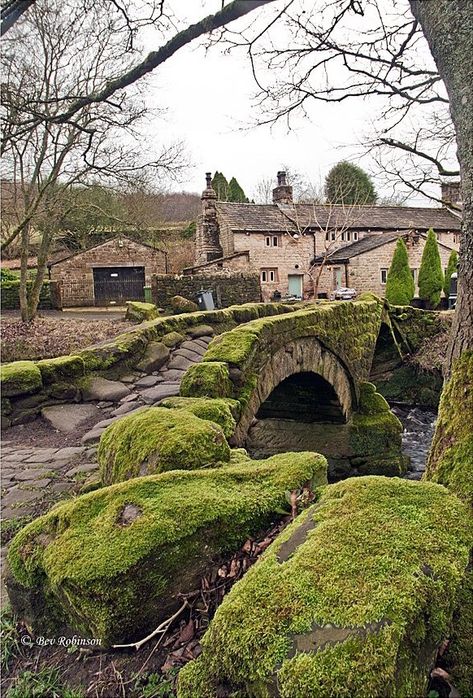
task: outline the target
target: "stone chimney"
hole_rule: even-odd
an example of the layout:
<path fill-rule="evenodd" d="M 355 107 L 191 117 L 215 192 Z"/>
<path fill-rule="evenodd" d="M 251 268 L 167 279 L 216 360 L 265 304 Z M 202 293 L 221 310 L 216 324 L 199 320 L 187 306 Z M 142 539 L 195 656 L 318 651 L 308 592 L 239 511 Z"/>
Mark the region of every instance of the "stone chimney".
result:
<path fill-rule="evenodd" d="M 293 191 L 292 187 L 286 183 L 286 171 L 278 171 L 277 176 L 278 186 L 273 189 L 273 203 L 278 204 L 291 205 L 293 202 Z"/>
<path fill-rule="evenodd" d="M 202 213 L 198 222 L 196 234 L 196 264 L 202 264 L 213 260 L 223 256 L 219 235 L 220 231 L 217 216 L 217 206 L 216 208 L 217 195 L 212 187 L 211 180 L 212 178 L 211 173 L 206 173 L 206 187 L 201 196 L 202 206 Z"/>
<path fill-rule="evenodd" d="M 462 206 L 461 188 L 461 181 L 451 181 L 447 182 L 441 182 L 441 195 L 442 201 L 444 206 L 452 205 L 460 207 Z"/>

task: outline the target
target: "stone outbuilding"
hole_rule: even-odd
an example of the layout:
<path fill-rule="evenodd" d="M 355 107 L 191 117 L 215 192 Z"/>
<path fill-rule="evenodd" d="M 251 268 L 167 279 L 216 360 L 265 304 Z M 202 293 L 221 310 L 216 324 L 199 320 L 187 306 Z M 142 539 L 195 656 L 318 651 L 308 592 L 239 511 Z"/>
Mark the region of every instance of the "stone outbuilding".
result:
<path fill-rule="evenodd" d="M 279 172 L 277 185 L 273 191 L 273 204 L 234 203 L 219 201 L 211 185 L 211 175 L 207 174 L 207 185 L 202 195 L 202 212 L 197 224 L 195 266 L 183 271 L 189 273 L 222 273 L 241 272 L 246 268 L 256 271 L 259 275 L 263 299 L 269 300 L 277 290 L 283 296 L 309 298 L 313 296 L 320 265 L 325 266 L 318 289 L 318 294 L 329 295 L 338 287 L 351 286 L 358 292 L 370 291 L 384 295 L 384 274 L 390 265 L 396 238 L 407 235 L 411 243 L 413 275 L 418 269 L 427 231 L 433 227 L 440 245 L 442 262 L 444 266 L 452 249 L 458 250 L 461 231 L 461 212 L 458 208 L 458 185 L 449 184 L 444 207 L 417 207 L 364 205 L 300 204 L 293 202 L 292 187 L 286 183 L 286 172 Z M 345 247 L 347 254 L 338 252 Z"/>
<path fill-rule="evenodd" d="M 167 273 L 167 260 L 165 252 L 141 242 L 135 241 L 125 236 L 119 236 L 86 250 L 75 253 L 53 262 L 49 266 L 50 280 L 57 281 L 58 297 L 55 304 L 59 307 L 90 306 L 124 306 L 127 300 L 144 300 L 144 286 L 151 286 L 151 279 L 153 275 Z"/>

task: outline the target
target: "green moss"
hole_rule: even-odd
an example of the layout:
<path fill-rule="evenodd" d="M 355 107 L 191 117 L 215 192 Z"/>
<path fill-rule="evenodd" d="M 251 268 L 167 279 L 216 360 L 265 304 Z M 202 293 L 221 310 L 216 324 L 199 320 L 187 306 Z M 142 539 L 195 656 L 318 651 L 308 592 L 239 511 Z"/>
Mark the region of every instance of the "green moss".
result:
<path fill-rule="evenodd" d="M 202 641 L 203 655 L 182 669 L 179 678 L 178 698 L 214 697 L 222 689 L 235 696 L 269 697 L 275 690 L 283 698 L 407 698 L 424 693 L 426 679 L 438 642 L 447 635 L 472 540 L 471 526 L 465 505 L 440 486 L 379 477 L 354 478 L 326 488 L 318 504 L 303 513 L 276 540 L 226 596 Z"/>
<path fill-rule="evenodd" d="M 442 378 L 440 372 L 436 371 L 428 372 L 420 369 L 414 365 L 409 364 L 395 368 L 389 377 L 381 380 L 376 380 L 376 385 L 378 392 L 388 400 L 400 401 L 405 403 L 419 405 L 423 407 L 436 409 L 439 403 L 440 395 L 442 388 Z"/>
<path fill-rule="evenodd" d="M 41 373 L 44 384 L 61 383 L 68 380 L 83 376 L 85 372 L 85 367 L 83 359 L 80 356 L 70 355 L 37 361 L 37 365 Z"/>
<path fill-rule="evenodd" d="M 387 413 L 391 411 L 388 404 L 384 397 L 378 393 L 374 384 L 367 382 L 362 382 L 360 385 L 360 389 L 359 406 L 358 410 L 361 415 L 378 415 L 381 413 Z M 399 420 L 396 421 L 401 425 L 400 424 Z"/>
<path fill-rule="evenodd" d="M 20 531 L 9 545 L 8 559 L 11 571 L 8 585 L 13 607 L 32 629 L 45 634 L 65 623 L 73 629 L 101 638 L 105 644 L 139 638 L 171 613 L 178 603 L 178 594 L 189 592 L 198 586 L 200 577 L 216 554 L 238 549 L 244 541 L 269 523 L 284 505 L 286 491 L 298 489 L 311 482 L 314 487 L 326 483 L 326 460 L 314 453 L 280 454 L 267 460 L 198 471 L 175 471 L 136 479 L 81 496 L 55 508 Z"/>
<path fill-rule="evenodd" d="M 98 454 L 102 482 L 108 485 L 143 475 L 156 473 L 168 470 L 201 468 L 229 461 L 230 450 L 222 429 L 218 424 L 200 418 L 185 410 L 171 410 L 160 407 L 151 407 L 121 418 L 107 427 L 100 440 Z"/>
<path fill-rule="evenodd" d="M 143 354 L 146 349 L 148 342 L 155 334 L 154 328 L 147 328 L 145 329 L 138 329 L 131 332 L 122 334 L 118 336 L 112 341 L 97 347 L 92 347 L 79 353 L 79 355 L 84 361 L 86 372 L 93 371 L 102 371 L 106 370 L 120 362 L 129 361 L 135 357 Z"/>
<path fill-rule="evenodd" d="M 454 492 L 462 499 L 473 505 L 473 352 L 465 352 L 454 362 L 450 378 L 444 387 L 441 397 L 438 418 L 432 446 L 424 478 L 443 484 Z"/>
<path fill-rule="evenodd" d="M 153 320 L 159 317 L 159 311 L 155 304 L 135 301 L 128 301 L 127 304 L 126 319 L 136 322 L 141 322 Z"/>
<path fill-rule="evenodd" d="M 448 651 L 447 660 L 449 665 L 448 669 L 452 676 L 453 682 L 463 698 L 473 698 L 473 560 L 472 560 L 459 593 L 457 609 L 453 621 L 453 631 L 451 635 L 451 641 Z"/>
<path fill-rule="evenodd" d="M 249 360 L 257 349 L 258 345 L 258 334 L 252 330 L 248 330 L 244 327 L 238 327 L 231 331 L 220 335 L 212 340 L 204 356 L 204 361 L 222 361 L 236 365 L 240 365 Z"/>
<path fill-rule="evenodd" d="M 202 419 L 214 422 L 222 427 L 224 434 L 227 439 L 233 435 L 237 421 L 235 421 L 239 414 L 239 403 L 235 400 L 225 399 L 192 398 L 178 397 L 170 397 L 160 402 L 160 407 L 179 409 L 183 409 Z"/>
<path fill-rule="evenodd" d="M 166 334 L 161 338 L 161 342 L 167 347 L 172 348 L 176 346 L 185 340 L 184 335 L 178 332 L 173 331 Z"/>
<path fill-rule="evenodd" d="M 208 397 L 212 398 L 227 397 L 232 397 L 233 387 L 229 377 L 229 369 L 225 362 L 202 362 L 189 367 L 182 379 L 180 387 L 180 395 L 186 397 Z"/>
<path fill-rule="evenodd" d="M 41 373 L 37 365 L 31 361 L 18 361 L 10 363 L 4 364 L 0 367 L 0 388 L 4 397 L 8 397 L 37 392 L 42 388 L 42 380 Z"/>

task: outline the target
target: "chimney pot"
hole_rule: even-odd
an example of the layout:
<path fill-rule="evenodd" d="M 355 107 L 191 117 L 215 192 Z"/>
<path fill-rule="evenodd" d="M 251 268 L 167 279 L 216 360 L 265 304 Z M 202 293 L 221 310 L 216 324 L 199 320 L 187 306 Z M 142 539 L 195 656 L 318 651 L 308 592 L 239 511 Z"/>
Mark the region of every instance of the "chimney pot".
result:
<path fill-rule="evenodd" d="M 284 171 L 278 171 L 277 176 L 278 186 L 286 186 L 286 172 Z"/>
<path fill-rule="evenodd" d="M 293 193 L 292 186 L 288 185 L 286 181 L 286 171 L 278 171 L 277 175 L 277 179 L 278 185 L 273 191 L 273 204 L 291 205 L 293 202 Z"/>
<path fill-rule="evenodd" d="M 210 172 L 207 172 L 205 176 L 206 176 L 206 186 L 207 188 L 211 188 L 211 184 L 212 176 Z"/>

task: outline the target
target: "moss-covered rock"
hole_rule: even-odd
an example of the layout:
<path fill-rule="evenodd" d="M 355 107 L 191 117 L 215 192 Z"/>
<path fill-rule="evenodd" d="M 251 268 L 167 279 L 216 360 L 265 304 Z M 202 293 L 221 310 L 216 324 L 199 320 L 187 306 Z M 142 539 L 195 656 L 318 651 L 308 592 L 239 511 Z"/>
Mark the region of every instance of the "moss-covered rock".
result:
<path fill-rule="evenodd" d="M 178 332 L 173 331 L 168 333 L 161 337 L 161 340 L 164 345 L 169 348 L 173 348 L 175 347 L 185 340 L 185 336 Z"/>
<path fill-rule="evenodd" d="M 178 397 L 169 397 L 160 402 L 160 407 L 179 409 L 183 409 L 202 419 L 214 422 L 221 426 L 225 436 L 228 439 L 233 435 L 236 424 L 236 419 L 239 415 L 239 403 L 235 400 L 225 399 L 192 398 Z"/>
<path fill-rule="evenodd" d="M 473 560 L 472 558 L 459 593 L 457 608 L 453 620 L 453 630 L 450 637 L 450 643 L 446 658 L 449 673 L 452 675 L 452 679 L 462 698 L 473 698 Z"/>
<path fill-rule="evenodd" d="M 4 364 L 0 367 L 0 386 L 3 397 L 10 397 L 32 393 L 36 392 L 42 388 L 42 378 L 40 370 L 34 362 L 30 361 L 18 361 L 10 363 Z"/>
<path fill-rule="evenodd" d="M 135 368 L 146 373 L 151 373 L 160 369 L 167 361 L 170 355 L 170 349 L 162 342 L 151 341 L 147 346 L 144 354 L 140 361 L 136 363 Z"/>
<path fill-rule="evenodd" d="M 402 436 L 403 428 L 401 422 L 391 411 L 384 397 L 377 392 L 375 386 L 368 382 L 362 382 L 360 386 L 360 394 L 358 411 L 353 414 L 349 430 L 350 450 L 352 454 L 351 463 L 355 466 L 358 473 L 362 475 L 379 475 L 396 476 L 401 475 L 407 470 L 408 458 L 402 454 Z"/>
<path fill-rule="evenodd" d="M 108 426 L 100 440 L 98 454 L 102 482 L 107 485 L 144 475 L 157 473 L 168 470 L 201 468 L 230 461 L 230 450 L 222 428 L 217 424 L 200 418 L 186 410 L 171 410 L 160 407 L 147 408 L 122 418 Z"/>
<path fill-rule="evenodd" d="M 104 644 L 124 642 L 140 638 L 170 614 L 180 602 L 178 595 L 195 589 L 213 557 L 217 554 L 238 549 L 244 541 L 269 523 L 285 504 L 285 492 L 303 487 L 307 483 L 317 486 L 326 483 L 326 461 L 316 453 L 281 454 L 266 461 L 227 466 L 215 470 L 177 471 L 140 478 L 95 491 L 58 506 L 19 532 L 9 547 L 9 576 L 7 583 L 13 608 L 32 630 L 43 635 L 56 632 L 65 625 L 88 636 L 101 638 Z"/>
<path fill-rule="evenodd" d="M 141 322 L 153 320 L 159 317 L 159 311 L 156 305 L 150 303 L 134 301 L 127 301 L 126 319 L 135 322 L 141 323 Z"/>
<path fill-rule="evenodd" d="M 85 370 L 84 360 L 80 356 L 70 355 L 50 359 L 38 360 L 37 365 L 41 373 L 42 378 L 44 385 L 49 385 L 55 383 L 61 383 L 72 380 L 84 376 Z"/>
<path fill-rule="evenodd" d="M 465 352 L 454 363 L 449 381 L 445 384 L 441 397 L 438 418 L 432 446 L 424 478 L 444 485 L 456 493 L 459 497 L 473 505 L 473 352 Z"/>
<path fill-rule="evenodd" d="M 184 397 L 208 397 L 212 398 L 227 397 L 232 397 L 233 391 L 233 387 L 229 375 L 228 365 L 223 362 L 207 362 L 203 361 L 188 368 L 182 379 L 180 386 L 180 395 Z"/>
<path fill-rule="evenodd" d="M 176 295 L 171 298 L 170 302 L 172 309 L 175 314 L 186 313 L 191 313 L 195 312 L 199 310 L 198 305 L 194 302 L 180 295 Z"/>
<path fill-rule="evenodd" d="M 121 362 L 128 362 L 142 355 L 146 349 L 149 340 L 155 332 L 152 328 L 140 329 L 119 335 L 111 342 L 103 343 L 99 346 L 94 346 L 79 352 L 79 356 L 84 360 L 85 368 L 86 372 L 93 371 L 103 371 L 112 367 Z"/>
<path fill-rule="evenodd" d="M 443 487 L 388 478 L 368 477 L 348 480 L 328 487 L 318 503 L 302 514 L 277 539 L 231 591 L 219 607 L 202 642 L 203 654 L 184 668 L 179 675 L 178 698 L 214 698 L 224 688 L 228 695 L 291 698 L 404 698 L 424 695 L 427 677 L 438 643 L 448 634 L 473 535 L 466 507 Z"/>

